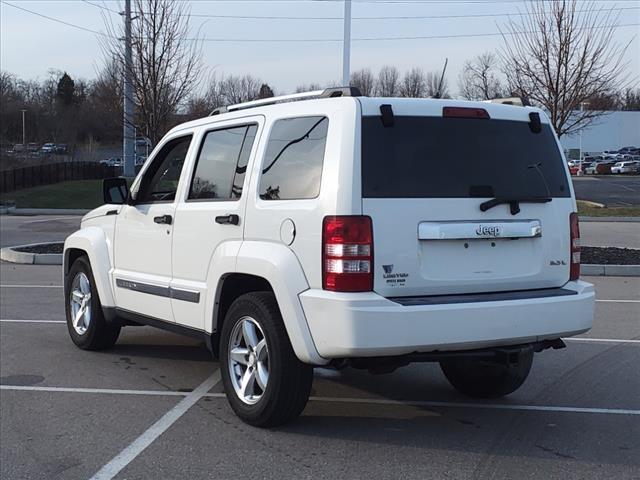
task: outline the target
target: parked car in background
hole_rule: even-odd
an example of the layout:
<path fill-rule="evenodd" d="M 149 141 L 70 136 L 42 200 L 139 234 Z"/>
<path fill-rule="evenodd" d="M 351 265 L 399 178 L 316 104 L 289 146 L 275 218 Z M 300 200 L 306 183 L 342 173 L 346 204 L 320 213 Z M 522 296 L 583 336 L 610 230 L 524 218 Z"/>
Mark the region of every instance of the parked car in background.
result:
<path fill-rule="evenodd" d="M 68 145 L 66 144 L 57 144 L 55 147 L 55 153 L 60 154 L 66 154 L 68 151 Z"/>
<path fill-rule="evenodd" d="M 591 163 L 587 168 L 583 167 L 584 173 L 588 175 L 601 174 L 599 175 L 606 174 L 611 174 L 611 167 L 617 162 L 609 160 L 602 160 Z"/>
<path fill-rule="evenodd" d="M 576 172 L 575 174 L 577 175 L 578 170 L 582 169 L 581 170 L 583 175 L 584 174 L 586 173 L 586 169 L 591 166 L 594 162 L 592 161 L 583 161 L 581 165 L 580 164 L 576 164 L 575 168 Z"/>
<path fill-rule="evenodd" d="M 26 149 L 25 145 L 21 144 L 15 144 L 9 152 L 14 154 L 17 153 L 21 153 L 26 151 Z"/>
<path fill-rule="evenodd" d="M 622 162 L 618 162 L 611 167 L 611 174 L 625 174 L 636 173 L 638 166 L 639 162 L 631 161 L 624 161 Z"/>
<path fill-rule="evenodd" d="M 103 165 L 113 167 L 122 166 L 123 164 L 122 160 L 119 158 L 112 157 L 112 158 L 105 159 L 100 161 L 100 164 Z"/>
<path fill-rule="evenodd" d="M 40 150 L 41 152 L 47 154 L 56 152 L 55 151 L 56 145 L 53 143 L 45 143 Z"/>
<path fill-rule="evenodd" d="M 629 154 L 634 155 L 632 154 L 637 154 L 640 150 L 638 147 L 632 146 L 628 146 L 630 147 L 624 147 L 618 150 L 617 153 L 622 154 Z"/>
<path fill-rule="evenodd" d="M 583 170 L 586 175 L 591 175 L 596 174 L 596 169 L 597 165 L 601 162 L 594 162 L 589 165 L 590 166 L 584 167 L 583 166 Z"/>

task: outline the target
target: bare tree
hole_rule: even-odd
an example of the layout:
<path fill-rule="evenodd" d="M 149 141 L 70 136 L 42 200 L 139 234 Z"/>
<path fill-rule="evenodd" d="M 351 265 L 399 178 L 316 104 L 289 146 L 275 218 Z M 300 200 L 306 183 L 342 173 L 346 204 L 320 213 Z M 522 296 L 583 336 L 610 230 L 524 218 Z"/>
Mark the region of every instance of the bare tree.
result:
<path fill-rule="evenodd" d="M 254 100 L 259 97 L 260 89 L 262 82 L 258 79 L 250 75 L 239 76 L 229 75 L 222 80 L 221 85 L 221 93 L 227 104 L 234 104 L 246 102 Z"/>
<path fill-rule="evenodd" d="M 426 93 L 426 79 L 424 71 L 418 67 L 414 67 L 409 71 L 405 73 L 400 86 L 400 96 L 404 97 L 415 98 L 425 97 Z"/>
<path fill-rule="evenodd" d="M 527 5 L 525 15 L 509 21 L 503 30 L 504 46 L 501 52 L 503 67 L 510 89 L 546 109 L 558 136 L 577 131 L 588 125 L 601 112 L 580 107 L 591 98 L 609 94 L 622 88 L 626 82 L 626 64 L 624 57 L 627 47 L 614 42 L 615 25 L 620 16 L 613 9 L 606 10 L 596 5 L 593 1 L 559 0 L 551 2 L 540 0 L 531 0 Z"/>
<path fill-rule="evenodd" d="M 313 83 L 309 84 L 306 84 L 298 85 L 295 90 L 295 93 L 302 93 L 312 91 L 322 90 L 324 88 L 318 83 Z"/>
<path fill-rule="evenodd" d="M 210 77 L 205 94 L 201 97 L 196 96 L 190 99 L 190 107 L 186 110 L 191 111 L 193 107 L 198 107 L 198 111 L 207 108 L 210 112 L 216 108 L 227 105 L 242 103 L 270 96 L 273 96 L 273 92 L 269 86 L 259 79 L 250 75 L 237 76 L 233 75 L 217 75 L 215 74 Z"/>
<path fill-rule="evenodd" d="M 425 80 L 426 86 L 425 96 L 429 97 L 440 98 L 450 98 L 448 82 L 447 79 L 442 77 L 442 72 L 433 71 L 427 72 Z"/>
<path fill-rule="evenodd" d="M 90 101 L 93 107 L 93 111 L 97 113 L 104 125 L 106 137 L 112 139 L 120 138 L 122 134 L 123 108 L 122 96 L 123 92 L 122 71 L 121 66 L 118 61 L 112 59 L 110 62 L 106 62 L 103 68 L 99 71 L 96 79 L 93 83 L 90 90 Z"/>
<path fill-rule="evenodd" d="M 394 66 L 383 66 L 379 73 L 376 85 L 376 94 L 381 97 L 393 97 L 399 95 L 399 70 Z"/>
<path fill-rule="evenodd" d="M 487 100 L 501 97 L 505 95 L 505 89 L 499 77 L 499 61 L 496 55 L 491 52 L 485 52 L 466 62 L 465 63 L 459 77 L 459 88 L 460 94 L 463 98 L 471 100 Z"/>
<path fill-rule="evenodd" d="M 133 66 L 131 74 L 132 78 L 137 112 L 137 124 L 147 132 L 151 141 L 155 144 L 170 126 L 175 113 L 187 103 L 203 71 L 201 56 L 202 42 L 194 39 L 189 27 L 190 11 L 186 2 L 175 2 L 171 0 L 133 0 L 133 6 L 136 16 L 132 23 Z M 108 63 L 115 57 L 121 67 L 125 65 L 123 55 L 122 30 L 105 18 L 110 35 L 103 40 L 103 48 Z"/>
<path fill-rule="evenodd" d="M 622 110 L 627 111 L 640 111 L 640 89 L 627 88 L 624 93 L 622 97 Z"/>
<path fill-rule="evenodd" d="M 350 85 L 359 89 L 363 96 L 371 96 L 374 94 L 376 85 L 374 76 L 370 69 L 366 68 L 353 72 L 350 79 Z"/>

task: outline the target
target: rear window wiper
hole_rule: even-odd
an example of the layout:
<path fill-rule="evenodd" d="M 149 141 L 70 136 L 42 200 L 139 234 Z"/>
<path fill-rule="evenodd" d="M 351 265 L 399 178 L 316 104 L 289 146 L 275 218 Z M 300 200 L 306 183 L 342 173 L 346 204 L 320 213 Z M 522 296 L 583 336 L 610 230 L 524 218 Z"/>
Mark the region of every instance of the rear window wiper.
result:
<path fill-rule="evenodd" d="M 510 214 L 515 215 L 520 212 L 520 203 L 546 203 L 552 201 L 552 197 L 497 197 L 480 204 L 480 210 L 484 212 L 498 205 L 505 204 L 510 204 Z"/>

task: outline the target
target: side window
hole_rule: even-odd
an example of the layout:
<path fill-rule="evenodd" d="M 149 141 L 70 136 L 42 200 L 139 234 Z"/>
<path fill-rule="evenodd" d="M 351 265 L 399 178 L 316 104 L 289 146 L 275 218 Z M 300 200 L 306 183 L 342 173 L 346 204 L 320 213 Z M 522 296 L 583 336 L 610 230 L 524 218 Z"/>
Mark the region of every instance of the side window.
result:
<path fill-rule="evenodd" d="M 328 119 L 324 117 L 301 117 L 276 121 L 271 131 L 262 168 L 259 190 L 260 198 L 264 200 L 306 199 L 317 197 L 319 193 L 328 126 Z"/>
<path fill-rule="evenodd" d="M 145 174 L 141 181 L 139 190 L 136 196 L 136 203 L 150 203 L 166 201 L 172 201 L 175 199 L 181 172 L 188 150 L 192 137 L 190 134 L 189 136 L 177 138 L 167 143 L 154 158 L 152 164 Z"/>
<path fill-rule="evenodd" d="M 235 127 L 208 132 L 203 141 L 198 157 L 190 188 L 188 199 L 193 200 L 200 200 L 213 199 L 222 200 L 237 199 L 241 197 L 243 185 L 247 164 L 257 129 L 256 125 Z"/>

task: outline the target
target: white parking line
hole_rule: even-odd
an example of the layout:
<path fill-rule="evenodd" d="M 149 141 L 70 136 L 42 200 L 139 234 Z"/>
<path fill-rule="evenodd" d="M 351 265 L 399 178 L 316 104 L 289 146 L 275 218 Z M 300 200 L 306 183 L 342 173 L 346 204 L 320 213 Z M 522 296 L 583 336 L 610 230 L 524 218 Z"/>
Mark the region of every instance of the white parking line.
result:
<path fill-rule="evenodd" d="M 640 340 L 634 339 L 606 339 L 598 338 L 576 337 L 568 338 L 563 339 L 564 341 L 575 342 L 583 342 L 604 343 L 621 343 L 640 344 Z"/>
<path fill-rule="evenodd" d="M 184 396 L 185 398 L 175 407 L 115 458 L 108 465 L 112 464 L 126 452 L 130 459 L 116 471 L 110 470 L 116 474 L 162 433 L 194 404 L 201 398 L 225 398 L 225 393 L 205 393 L 219 381 L 219 371 L 216 372 L 218 379 L 204 390 L 205 383 L 192 392 L 184 392 L 153 390 L 130 390 L 83 388 L 22 386 L 0 385 L 0 390 L 55 392 L 135 395 L 162 396 Z M 462 402 L 397 400 L 366 398 L 336 397 L 323 397 L 313 396 L 308 400 L 318 402 L 404 406 L 482 409 L 577 413 L 594 414 L 640 415 L 640 410 L 561 406 L 529 405 L 499 404 Z M 191 398 L 190 406 L 185 409 L 181 406 L 182 413 L 174 418 L 165 420 L 167 416 L 187 400 L 186 396 Z M 152 438 L 149 432 L 153 429 L 157 434 Z M 160 432 L 158 425 L 161 421 L 163 427 Z M 145 442 L 138 442 L 145 436 Z M 138 453 L 130 457 L 134 450 Z M 213 381 L 211 376 L 206 382 Z M 113 478 L 111 477 L 92 477 L 96 478 Z M 170 420 L 169 424 L 163 425 Z M 140 449 L 141 444 L 145 446 Z M 200 390 L 199 394 L 195 393 Z"/>
<path fill-rule="evenodd" d="M 622 299 L 596 299 L 596 302 L 609 303 L 640 303 L 640 300 Z"/>
<path fill-rule="evenodd" d="M 59 285 L 38 285 L 18 284 L 8 284 L 4 285 L 0 285 L 0 288 L 63 288 L 63 286 Z"/>
<path fill-rule="evenodd" d="M 23 222 L 24 225 L 28 224 L 39 223 L 43 223 L 60 220 L 66 220 L 70 218 L 68 217 L 58 217 L 56 218 L 48 218 L 35 220 L 27 221 Z M 64 240 L 60 241 L 61 242 Z"/>
<path fill-rule="evenodd" d="M 52 324 L 61 323 L 66 323 L 66 321 L 58 320 L 43 320 L 31 319 L 27 320 L 15 319 L 0 319 L 0 323 L 54 323 Z"/>
<path fill-rule="evenodd" d="M 221 378 L 220 371 L 218 370 L 194 390 L 187 395 L 181 401 L 158 420 L 133 442 L 99 470 L 90 480 L 109 480 L 113 478 L 141 453 L 195 404 L 206 395 L 209 390 L 219 382 Z"/>
<path fill-rule="evenodd" d="M 632 188 L 627 186 L 620 183 L 616 183 L 616 186 L 620 186 L 619 187 L 627 190 L 632 192 L 636 192 L 636 190 Z M 621 202 L 618 203 L 625 203 L 628 205 L 632 205 L 631 203 Z"/>
<path fill-rule="evenodd" d="M 131 395 L 164 396 L 187 396 L 190 392 L 169 391 L 157 390 L 134 390 L 112 389 L 83 388 L 67 387 L 24 386 L 5 385 L 0 385 L 0 390 L 17 391 L 55 392 L 56 393 L 81 393 L 104 394 Z"/>

